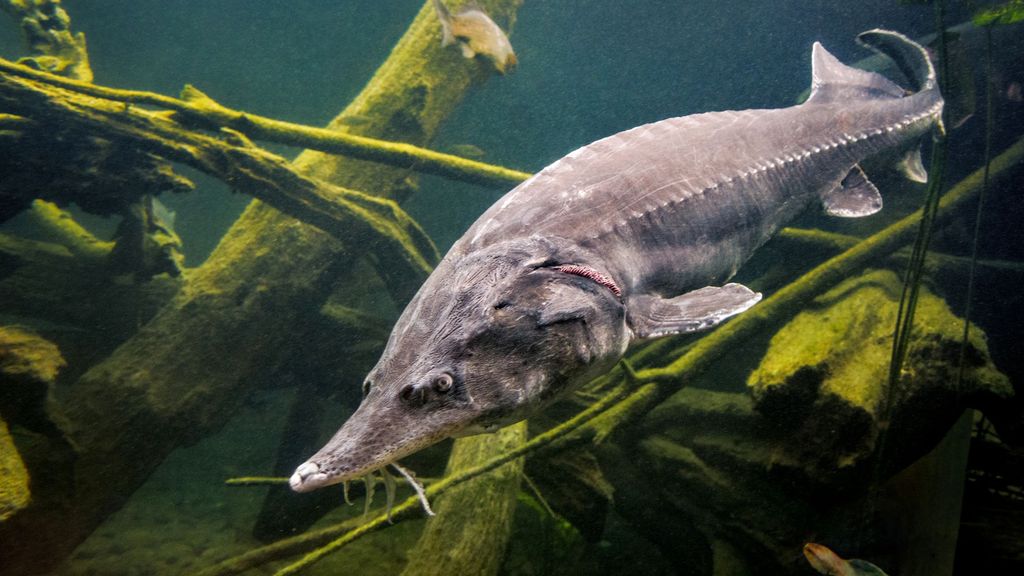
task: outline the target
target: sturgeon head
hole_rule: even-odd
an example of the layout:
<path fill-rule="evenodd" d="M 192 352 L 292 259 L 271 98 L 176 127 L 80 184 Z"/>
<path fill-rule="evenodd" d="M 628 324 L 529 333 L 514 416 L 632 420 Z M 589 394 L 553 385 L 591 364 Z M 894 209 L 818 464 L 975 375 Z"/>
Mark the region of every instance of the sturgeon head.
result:
<path fill-rule="evenodd" d="M 630 337 L 620 292 L 614 281 L 578 259 L 558 258 L 554 241 L 533 238 L 505 241 L 465 255 L 449 253 L 400 316 L 382 356 L 363 384 L 364 399 L 354 414 L 322 449 L 298 467 L 289 483 L 299 493 L 358 478 L 445 438 L 491 431 L 521 419 L 560 394 L 610 369 L 626 349 Z"/>

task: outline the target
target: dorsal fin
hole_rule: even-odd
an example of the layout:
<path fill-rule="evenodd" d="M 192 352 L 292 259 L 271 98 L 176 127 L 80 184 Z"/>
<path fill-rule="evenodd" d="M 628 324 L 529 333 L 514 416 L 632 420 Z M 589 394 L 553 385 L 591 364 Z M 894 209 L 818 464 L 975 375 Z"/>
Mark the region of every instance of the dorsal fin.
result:
<path fill-rule="evenodd" d="M 879 74 L 858 69 L 845 65 L 830 53 L 819 43 L 815 41 L 812 51 L 812 86 L 808 102 L 829 102 L 842 99 L 859 99 L 902 98 L 906 93 L 902 88 Z"/>

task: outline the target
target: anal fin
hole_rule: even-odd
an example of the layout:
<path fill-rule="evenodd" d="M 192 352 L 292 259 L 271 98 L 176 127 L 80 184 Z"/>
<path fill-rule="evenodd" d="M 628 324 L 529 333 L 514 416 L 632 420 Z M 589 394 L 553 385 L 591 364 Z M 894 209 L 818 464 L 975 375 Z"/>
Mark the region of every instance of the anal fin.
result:
<path fill-rule="evenodd" d="M 695 332 L 713 327 L 728 318 L 748 309 L 761 299 L 761 295 L 740 284 L 731 283 L 721 287 L 709 286 L 668 299 L 652 295 L 639 295 L 630 297 L 627 304 L 628 323 L 637 338 L 648 338 L 674 334 Z"/>
<path fill-rule="evenodd" d="M 877 188 L 868 179 L 859 165 L 855 165 L 838 185 L 823 194 L 821 199 L 826 213 L 834 216 L 851 218 L 867 216 L 878 212 L 882 207 L 882 198 Z"/>

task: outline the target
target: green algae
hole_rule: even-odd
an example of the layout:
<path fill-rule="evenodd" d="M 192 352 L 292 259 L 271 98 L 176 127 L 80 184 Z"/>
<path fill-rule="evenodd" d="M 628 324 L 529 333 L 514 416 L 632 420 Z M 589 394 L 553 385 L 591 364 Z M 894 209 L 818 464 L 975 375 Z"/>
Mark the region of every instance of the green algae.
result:
<path fill-rule="evenodd" d="M 55 345 L 42 338 L 30 330 L 16 326 L 0 326 L 0 374 L 4 379 L 4 384 L 9 385 L 11 380 L 26 380 L 39 383 L 45 386 L 52 382 L 66 363 Z"/>
<path fill-rule="evenodd" d="M 788 450 L 813 471 L 826 475 L 843 468 L 860 465 L 876 455 L 886 429 L 898 436 L 887 440 L 896 452 L 914 453 L 917 438 L 932 438 L 951 415 L 958 415 L 965 401 L 983 395 L 1008 398 L 1013 392 L 1008 380 L 993 367 L 982 332 L 976 328 L 971 332 L 963 381 L 956 385 L 962 322 L 943 300 L 922 285 L 918 298 L 915 324 L 909 340 L 902 376 L 893 386 L 888 379 L 888 364 L 902 283 L 893 271 L 877 270 L 844 281 L 818 298 L 773 336 L 764 359 L 747 381 L 758 411 L 794 436 L 786 440 Z M 931 423 L 915 423 L 918 410 L 925 410 Z"/>
<path fill-rule="evenodd" d="M 48 411 L 50 386 L 66 363 L 55 345 L 30 330 L 16 326 L 0 326 L 0 524 L 29 505 L 31 499 L 30 474 L 9 431 L 8 421 L 13 420 L 20 424 L 48 432 L 53 433 L 53 419 Z"/>
<path fill-rule="evenodd" d="M 821 393 L 834 395 L 849 404 L 861 407 L 872 413 L 879 413 L 888 395 L 878 379 L 884 377 L 897 310 L 896 304 L 901 286 L 895 274 L 888 271 L 874 271 L 846 281 L 816 299 L 813 305 L 799 314 L 773 337 L 764 360 L 747 382 L 756 400 L 762 400 L 776 388 L 787 385 L 789 377 L 805 373 L 809 367 L 821 375 Z M 918 315 L 910 345 L 910 356 L 921 358 L 930 354 L 924 348 L 933 346 L 937 339 L 951 344 L 960 340 L 960 319 L 954 315 L 945 302 L 926 289 L 922 290 L 918 306 Z M 969 344 L 975 356 L 985 359 L 980 371 L 992 370 L 984 338 L 976 328 L 970 336 Z M 908 366 L 911 372 L 920 371 L 922 367 Z"/>
<path fill-rule="evenodd" d="M 1007 25 L 1016 23 L 1024 20 L 1024 0 L 1010 0 L 1001 4 L 981 10 L 972 18 L 973 22 L 976 26 Z"/>
<path fill-rule="evenodd" d="M 61 245 L 67 247 L 72 254 L 86 258 L 93 258 L 98 259 L 107 257 L 114 244 L 113 242 L 99 240 L 93 234 L 77 223 L 69 213 L 51 202 L 37 199 L 32 202 L 31 207 L 28 213 L 31 220 L 49 236 L 55 239 Z"/>
<path fill-rule="evenodd" d="M 6 520 L 29 504 L 31 497 L 31 492 L 29 486 L 30 477 L 11 436 L 5 421 L 0 418 L 0 523 Z"/>

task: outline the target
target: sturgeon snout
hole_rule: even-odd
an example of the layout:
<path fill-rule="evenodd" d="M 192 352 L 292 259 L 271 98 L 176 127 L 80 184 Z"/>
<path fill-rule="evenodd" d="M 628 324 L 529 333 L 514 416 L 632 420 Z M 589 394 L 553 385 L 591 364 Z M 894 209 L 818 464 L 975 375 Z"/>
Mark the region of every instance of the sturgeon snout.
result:
<path fill-rule="evenodd" d="M 320 469 L 317 464 L 310 462 L 306 462 L 299 466 L 289 479 L 289 484 L 292 489 L 297 492 L 308 492 L 324 486 L 328 484 L 328 475 L 320 473 Z"/>

